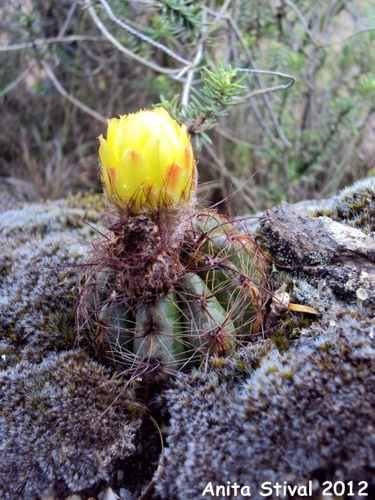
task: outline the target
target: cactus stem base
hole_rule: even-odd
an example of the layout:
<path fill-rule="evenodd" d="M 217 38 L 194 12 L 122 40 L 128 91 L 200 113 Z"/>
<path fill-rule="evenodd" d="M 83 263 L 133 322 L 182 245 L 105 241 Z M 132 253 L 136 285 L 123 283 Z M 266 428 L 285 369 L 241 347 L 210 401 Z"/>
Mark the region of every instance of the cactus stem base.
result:
<path fill-rule="evenodd" d="M 182 371 L 187 371 L 205 361 L 210 356 L 224 356 L 250 340 L 255 328 L 261 326 L 267 292 L 265 273 L 267 260 L 252 237 L 239 233 L 234 222 L 209 209 L 192 215 L 185 214 L 183 220 L 173 213 L 148 215 L 118 214 L 110 228 L 110 234 L 95 245 L 93 259 L 86 271 L 85 280 L 77 305 L 78 330 L 87 332 L 88 337 L 104 358 L 110 360 L 118 370 L 148 382 L 164 380 L 167 376 Z"/>

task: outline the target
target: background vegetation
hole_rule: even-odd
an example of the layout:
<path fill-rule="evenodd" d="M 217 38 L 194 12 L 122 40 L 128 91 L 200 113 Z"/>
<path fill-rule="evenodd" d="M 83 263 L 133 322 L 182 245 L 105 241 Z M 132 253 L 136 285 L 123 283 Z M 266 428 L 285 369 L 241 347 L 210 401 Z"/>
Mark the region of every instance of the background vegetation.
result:
<path fill-rule="evenodd" d="M 187 121 L 198 151 L 201 198 L 214 203 L 230 195 L 233 213 L 255 212 L 278 203 L 282 199 L 292 202 L 308 198 L 321 198 L 361 177 L 374 174 L 375 156 L 373 143 L 375 132 L 375 9 L 371 1 L 350 0 L 211 0 L 207 2 L 179 0 L 6 0 L 0 10 L 0 99 L 2 122 L 0 133 L 0 181 L 17 196 L 28 199 L 57 198 L 82 189 L 101 189 L 98 177 L 97 136 L 105 131 L 106 118 L 163 103 L 181 121 Z"/>

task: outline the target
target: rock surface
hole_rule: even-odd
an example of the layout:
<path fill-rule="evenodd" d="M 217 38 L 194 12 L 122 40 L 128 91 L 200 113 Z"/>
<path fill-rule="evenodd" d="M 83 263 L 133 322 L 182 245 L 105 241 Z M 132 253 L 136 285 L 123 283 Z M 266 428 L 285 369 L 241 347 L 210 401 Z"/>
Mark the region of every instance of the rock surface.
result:
<path fill-rule="evenodd" d="M 260 493 L 265 482 L 312 488 L 314 498 L 321 498 L 323 481 L 352 481 L 357 491 L 359 482 L 365 481 L 368 498 L 374 495 L 375 479 L 375 322 L 374 223 L 375 181 L 369 178 L 338 194 L 323 208 L 308 212 L 284 205 L 260 216 L 260 240 L 274 260 L 272 276 L 275 290 L 284 286 L 292 303 L 315 308 L 319 316 L 284 308 L 261 340 L 250 344 L 227 358 L 212 358 L 209 366 L 179 377 L 149 399 L 149 409 L 166 438 L 165 450 L 149 487 L 150 469 L 157 467 L 148 456 L 159 456 L 151 441 L 145 438 L 145 423 L 153 427 L 141 409 L 144 405 L 127 385 L 77 347 L 74 328 L 74 295 L 82 264 L 87 260 L 93 235 L 100 226 L 103 207 L 101 199 L 90 196 L 43 204 L 22 204 L 0 194 L 0 478 L 0 498 L 10 499 L 64 498 L 77 494 L 84 500 L 109 491 L 121 498 L 123 491 L 145 498 L 193 499 L 210 497 L 217 486 L 222 488 L 218 497 L 225 498 L 234 494 L 233 485 L 247 486 L 235 498 L 262 498 Z"/>
<path fill-rule="evenodd" d="M 86 197 L 44 204 L 28 204 L 15 207 L 9 201 L 0 216 L 0 383 L 0 497 L 4 499 L 36 500 L 41 497 L 64 498 L 69 492 L 77 492 L 109 480 L 116 461 L 134 453 L 136 448 L 135 437 L 142 421 L 134 401 L 134 394 L 112 379 L 112 374 L 75 347 L 74 295 L 82 264 L 87 260 L 90 240 L 94 233 L 92 227 L 99 223 L 100 198 Z"/>
<path fill-rule="evenodd" d="M 218 487 L 236 484 L 249 489 L 252 498 L 261 499 L 268 490 L 262 488 L 265 483 L 302 485 L 318 479 L 317 490 L 324 480 L 369 482 L 368 493 L 374 480 L 375 466 L 375 353 L 374 347 L 375 323 L 368 318 L 365 311 L 348 309 L 331 316 L 304 331 L 298 342 L 282 355 L 275 347 L 259 354 L 259 346 L 251 347 L 211 367 L 206 373 L 198 371 L 188 380 L 181 378 L 164 396 L 171 418 L 166 450 L 154 479 L 161 498 L 198 499 L 206 489 L 207 496 Z"/>
<path fill-rule="evenodd" d="M 156 489 L 161 498 L 194 499 L 211 497 L 262 498 L 271 493 L 271 498 L 288 494 L 288 490 L 276 490 L 277 485 L 300 489 L 301 497 L 306 496 L 307 488 L 312 487 L 310 498 L 323 498 L 324 481 L 341 482 L 347 494 L 351 484 L 356 494 L 362 486 L 369 497 L 375 497 L 375 323 L 374 308 L 375 250 L 374 223 L 375 181 L 371 179 L 358 183 L 333 198 L 323 211 L 302 210 L 284 204 L 260 216 L 260 239 L 273 258 L 273 275 L 275 287 L 286 289 L 292 302 L 313 307 L 321 314 L 304 321 L 300 319 L 303 314 L 285 310 L 271 330 L 265 332 L 268 339 L 262 344 L 254 344 L 224 360 L 214 360 L 208 371 L 198 370 L 187 379 L 181 377 L 162 396 L 161 403 L 169 408 L 171 417 L 166 449 L 154 478 Z"/>

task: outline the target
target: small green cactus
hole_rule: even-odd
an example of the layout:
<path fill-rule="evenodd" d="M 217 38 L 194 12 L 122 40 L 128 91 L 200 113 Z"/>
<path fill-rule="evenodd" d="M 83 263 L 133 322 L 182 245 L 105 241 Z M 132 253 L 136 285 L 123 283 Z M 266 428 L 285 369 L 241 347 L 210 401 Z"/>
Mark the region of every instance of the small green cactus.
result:
<path fill-rule="evenodd" d="M 87 270 L 77 309 L 80 329 L 103 358 L 112 362 L 118 370 L 127 371 L 133 375 L 142 375 L 149 380 L 157 380 L 179 371 L 186 371 L 199 364 L 209 355 L 228 355 L 238 344 L 248 341 L 254 329 L 259 329 L 262 317 L 262 308 L 266 295 L 263 291 L 266 284 L 265 275 L 266 259 L 253 239 L 236 231 L 234 223 L 213 211 L 207 210 L 189 217 L 184 236 L 179 243 L 178 250 L 170 253 L 177 262 L 170 260 L 163 270 L 161 257 L 166 249 L 154 246 L 154 253 L 151 260 L 147 244 L 143 253 L 141 242 L 149 238 L 150 221 L 144 216 L 139 216 L 138 237 L 139 246 L 134 239 L 126 245 L 116 234 L 104 242 L 105 250 L 98 250 Z M 117 268 L 113 259 L 108 262 L 108 255 L 121 254 L 121 266 Z M 134 244 L 137 249 L 138 264 L 135 273 Z M 164 276 L 163 286 L 156 286 L 160 275 Z M 131 283 L 131 279 L 142 284 L 142 289 Z M 167 278 L 166 270 L 174 269 L 171 277 Z M 145 229 L 144 235 L 140 228 L 143 222 Z M 121 253 L 118 248 L 119 244 L 123 245 Z"/>
<path fill-rule="evenodd" d="M 107 234 L 102 236 L 94 245 L 94 255 L 85 270 L 76 308 L 76 315 L 80 336 L 94 346 L 101 357 L 112 362 L 118 370 L 130 373 L 133 379 L 140 376 L 150 381 L 159 380 L 179 371 L 186 371 L 201 363 L 210 355 L 227 355 L 240 343 L 248 341 L 253 331 L 259 330 L 266 293 L 265 265 L 267 261 L 254 240 L 236 229 L 236 223 L 212 210 L 197 211 L 194 207 L 195 199 L 196 171 L 192 148 L 184 126 L 180 127 L 164 110 L 155 112 L 145 112 L 110 120 L 107 141 L 101 137 L 102 180 L 111 211 L 112 223 Z"/>

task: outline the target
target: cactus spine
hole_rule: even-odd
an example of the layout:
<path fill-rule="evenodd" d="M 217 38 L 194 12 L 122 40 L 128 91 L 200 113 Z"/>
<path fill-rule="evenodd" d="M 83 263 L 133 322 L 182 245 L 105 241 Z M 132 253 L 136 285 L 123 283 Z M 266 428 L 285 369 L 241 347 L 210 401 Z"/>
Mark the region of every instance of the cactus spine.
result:
<path fill-rule="evenodd" d="M 265 258 L 252 238 L 237 231 L 234 224 L 213 211 L 208 210 L 188 216 L 184 235 L 168 245 L 160 236 L 166 229 L 162 226 L 150 231 L 151 224 L 148 218 L 138 215 L 136 239 L 134 235 L 130 239 L 113 235 L 99 242 L 92 260 L 86 271 L 85 281 L 78 301 L 77 314 L 80 328 L 102 357 L 113 362 L 117 369 L 152 380 L 157 380 L 177 371 L 186 371 L 202 362 L 209 355 L 228 355 L 239 343 L 248 341 L 261 320 L 265 280 L 264 274 Z M 125 228 L 134 223 L 133 215 L 130 223 L 125 219 L 113 226 Z"/>
<path fill-rule="evenodd" d="M 110 205 L 112 222 L 107 233 L 95 243 L 93 256 L 85 271 L 76 309 L 77 324 L 82 338 L 90 342 L 101 356 L 115 365 L 117 369 L 150 381 L 159 380 L 179 371 L 187 371 L 200 363 L 209 355 L 226 355 L 235 349 L 238 343 L 247 341 L 261 319 L 265 280 L 264 273 L 265 259 L 252 237 L 239 233 L 234 222 L 212 210 L 199 211 L 194 208 L 195 196 L 195 168 L 191 147 L 184 128 L 179 126 L 162 112 L 152 117 L 150 126 L 147 120 L 152 112 L 144 112 L 147 116 L 141 115 L 141 128 L 134 116 L 110 120 L 107 141 L 101 137 L 102 182 Z M 134 191 L 123 172 L 133 160 L 132 167 L 145 170 L 145 179 Z M 132 154 L 128 146 L 123 154 L 121 148 L 132 143 L 140 149 Z M 162 145 L 172 151 L 149 155 Z M 161 130 L 168 134 L 155 142 Z M 133 129 L 137 129 L 141 139 L 134 135 Z M 160 182 L 161 170 L 165 176 Z M 161 157 L 167 164 L 161 164 Z"/>

